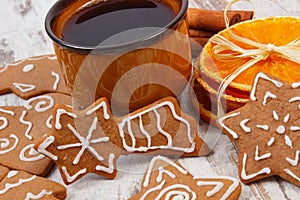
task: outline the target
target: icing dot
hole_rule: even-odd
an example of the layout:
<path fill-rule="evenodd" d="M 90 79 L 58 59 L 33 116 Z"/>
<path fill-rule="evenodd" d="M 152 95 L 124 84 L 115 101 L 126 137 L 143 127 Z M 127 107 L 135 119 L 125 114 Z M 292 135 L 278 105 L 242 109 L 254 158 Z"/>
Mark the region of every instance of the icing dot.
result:
<path fill-rule="evenodd" d="M 285 133 L 285 127 L 281 125 L 280 127 L 279 125 L 276 131 L 277 133 L 281 134 Z"/>
<path fill-rule="evenodd" d="M 32 64 L 27 64 L 29 65 L 25 65 L 23 68 L 23 72 L 27 73 L 28 72 L 32 71 L 34 69 L 34 65 Z"/>

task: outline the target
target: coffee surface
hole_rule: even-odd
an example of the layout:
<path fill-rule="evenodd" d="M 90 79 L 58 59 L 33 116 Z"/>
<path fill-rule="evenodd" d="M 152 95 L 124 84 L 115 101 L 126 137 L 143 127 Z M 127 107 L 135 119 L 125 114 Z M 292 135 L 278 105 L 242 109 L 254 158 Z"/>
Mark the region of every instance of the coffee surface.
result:
<path fill-rule="evenodd" d="M 163 27 L 169 23 L 175 16 L 175 14 L 171 8 L 161 2 L 153 0 L 118 0 L 116 1 L 109 1 L 105 3 L 100 3 L 91 7 L 83 9 L 80 11 L 72 15 L 66 22 L 63 27 L 61 34 L 62 39 L 67 42 L 78 45 L 94 46 L 101 45 L 111 45 L 129 42 L 148 36 L 154 29 L 145 29 L 142 27 Z M 139 29 L 136 32 L 135 29 Z M 105 43 L 101 42 L 105 41 Z"/>

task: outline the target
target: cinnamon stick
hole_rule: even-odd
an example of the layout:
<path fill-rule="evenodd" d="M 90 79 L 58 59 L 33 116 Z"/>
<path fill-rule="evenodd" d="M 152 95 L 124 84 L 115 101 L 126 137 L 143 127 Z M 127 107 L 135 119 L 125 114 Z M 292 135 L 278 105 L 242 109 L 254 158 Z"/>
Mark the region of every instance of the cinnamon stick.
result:
<path fill-rule="evenodd" d="M 209 38 L 210 37 L 191 37 L 191 39 L 198 43 L 198 45 L 202 46 L 202 47 L 208 42 Z"/>
<path fill-rule="evenodd" d="M 215 32 L 218 32 L 222 30 L 226 27 L 224 19 L 224 12 L 222 11 L 209 10 L 194 8 L 189 8 L 188 11 L 187 17 L 189 25 L 191 29 L 197 29 Z M 253 16 L 253 11 L 244 11 L 240 10 L 238 11 L 228 11 L 227 15 L 229 20 L 229 25 L 232 25 L 239 22 L 251 19 Z"/>
<path fill-rule="evenodd" d="M 215 32 L 209 31 L 197 29 L 191 29 L 190 27 L 189 32 L 189 36 L 192 37 L 197 37 L 195 38 L 200 37 L 211 37 L 215 34 L 217 33 Z"/>

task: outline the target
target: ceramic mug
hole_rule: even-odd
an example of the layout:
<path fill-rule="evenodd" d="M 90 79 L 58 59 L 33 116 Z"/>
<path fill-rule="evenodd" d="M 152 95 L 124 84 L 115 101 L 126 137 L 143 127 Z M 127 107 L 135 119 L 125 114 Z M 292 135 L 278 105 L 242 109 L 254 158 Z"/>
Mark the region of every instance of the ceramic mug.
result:
<path fill-rule="evenodd" d="M 162 3 L 170 7 L 174 13 L 174 18 L 162 27 L 151 27 L 143 29 L 145 34 L 140 38 L 118 44 L 100 44 L 96 46 L 83 45 L 64 41 L 61 34 L 65 24 L 72 15 L 85 9 L 85 6 L 106 6 L 120 0 L 97 1 L 93 0 L 58 0 L 49 11 L 46 17 L 45 24 L 46 31 L 53 42 L 56 55 L 68 86 L 79 107 L 85 107 L 91 104 L 97 99 L 101 97 L 106 97 L 111 104 L 113 111 L 117 114 L 123 114 L 140 108 L 166 96 L 178 96 L 183 91 L 192 75 L 191 53 L 188 35 L 188 27 L 186 19 L 186 15 L 188 4 L 188 0 L 161 0 Z"/>

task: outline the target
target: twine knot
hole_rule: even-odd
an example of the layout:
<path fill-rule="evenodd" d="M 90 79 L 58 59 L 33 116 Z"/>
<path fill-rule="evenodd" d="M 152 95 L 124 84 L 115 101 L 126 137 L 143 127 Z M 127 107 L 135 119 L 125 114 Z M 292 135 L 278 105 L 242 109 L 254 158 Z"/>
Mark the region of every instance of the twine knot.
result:
<path fill-rule="evenodd" d="M 272 43 L 268 43 L 267 46 L 267 51 L 270 53 L 272 53 L 274 50 L 275 49 L 275 45 L 271 44 Z"/>

